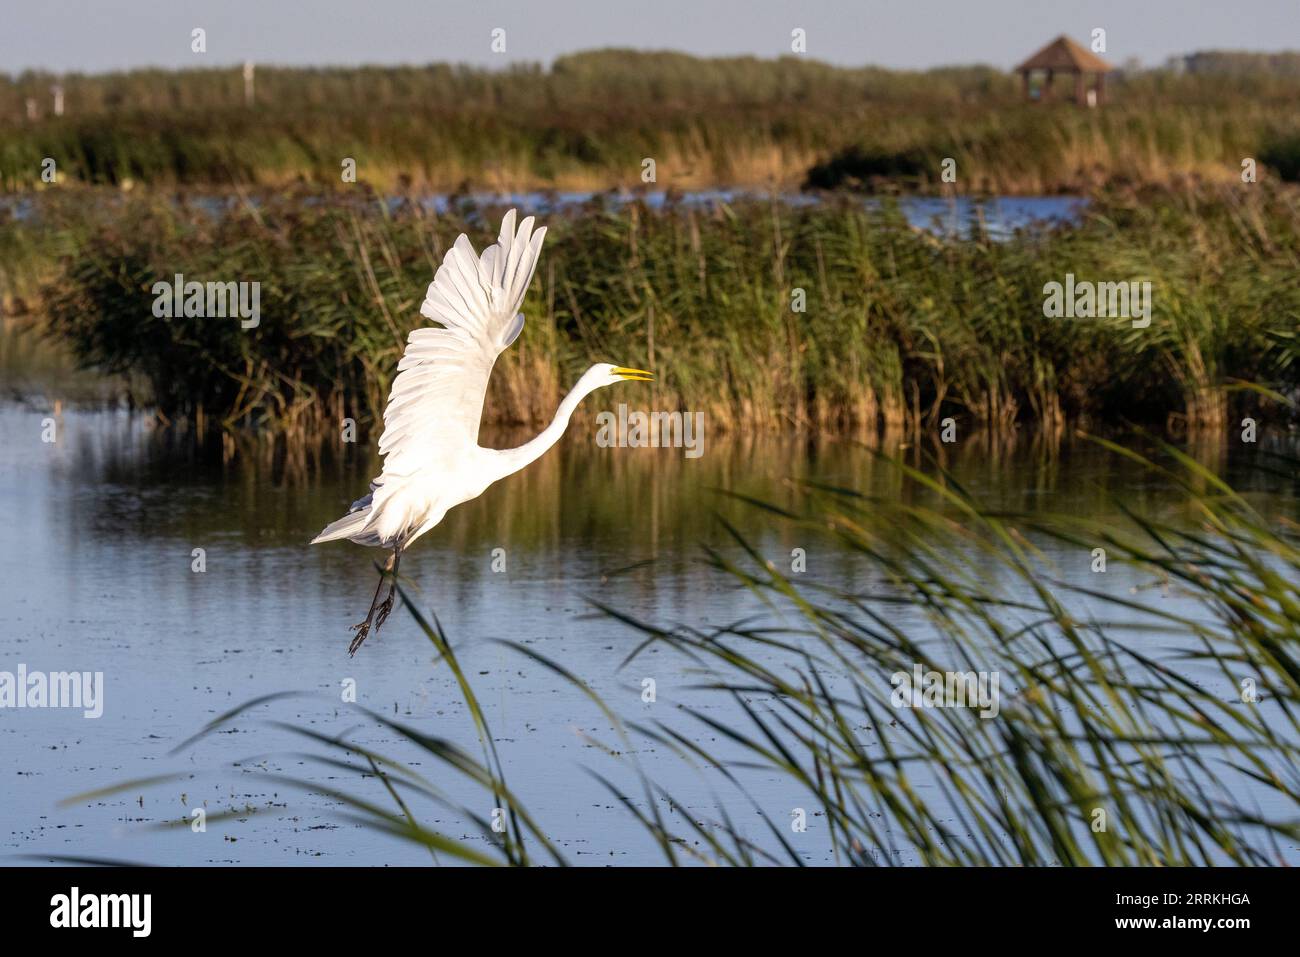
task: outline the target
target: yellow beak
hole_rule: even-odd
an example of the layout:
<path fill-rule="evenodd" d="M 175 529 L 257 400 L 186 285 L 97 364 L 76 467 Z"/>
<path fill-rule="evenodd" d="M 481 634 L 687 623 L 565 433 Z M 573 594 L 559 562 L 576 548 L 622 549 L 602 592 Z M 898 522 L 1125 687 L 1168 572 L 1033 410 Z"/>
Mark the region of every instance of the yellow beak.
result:
<path fill-rule="evenodd" d="M 637 381 L 654 381 L 654 373 L 644 370 L 618 367 L 612 370 L 613 374 L 626 380 Z"/>

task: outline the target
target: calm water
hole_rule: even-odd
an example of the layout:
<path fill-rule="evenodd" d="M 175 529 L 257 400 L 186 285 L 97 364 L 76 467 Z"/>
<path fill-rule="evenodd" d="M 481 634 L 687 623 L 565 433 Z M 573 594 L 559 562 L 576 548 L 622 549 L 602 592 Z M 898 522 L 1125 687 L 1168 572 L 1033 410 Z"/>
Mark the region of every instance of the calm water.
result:
<path fill-rule="evenodd" d="M 1009 238 L 1017 229 L 1074 223 L 1080 219 L 1089 204 L 1085 198 L 1068 196 L 1004 196 L 992 198 L 903 196 L 893 200 L 910 226 L 939 235 L 965 237 L 982 232 L 995 239 Z M 792 206 L 817 205 L 829 197 L 840 199 L 842 194 L 795 193 L 767 194 L 737 190 L 693 190 L 672 194 L 661 190 L 642 193 L 550 191 L 511 193 L 437 194 L 422 198 L 423 205 L 442 214 L 457 208 L 472 218 L 481 209 L 513 206 L 540 215 L 572 209 L 596 201 L 617 206 L 639 199 L 655 210 L 670 204 L 683 208 L 710 208 L 718 204 L 771 199 Z M 233 205 L 258 201 L 241 196 L 195 195 L 189 201 L 217 216 Z M 17 219 L 27 219 L 38 213 L 35 202 L 23 196 L 0 196 L 0 210 L 9 210 Z M 861 200 L 868 207 L 877 207 L 883 200 L 870 196 Z M 393 207 L 406 200 L 395 198 L 388 200 Z"/>
<path fill-rule="evenodd" d="M 982 230 L 994 238 L 1005 238 L 1021 228 L 1077 223 L 1088 206 L 1087 198 L 1068 196 L 1002 196 L 987 198 L 957 196 L 950 198 L 907 195 L 891 199 L 910 226 L 939 235 L 967 237 Z M 543 215 L 597 201 L 620 205 L 639 199 L 655 210 L 671 205 L 687 208 L 706 208 L 748 200 L 774 200 L 790 206 L 813 206 L 829 198 L 840 199 L 843 193 L 789 192 L 775 195 L 736 189 L 688 190 L 671 194 L 660 189 L 636 194 L 628 192 L 532 192 L 501 194 L 481 193 L 464 196 L 435 195 L 427 198 L 424 203 L 441 214 L 463 205 L 471 211 L 479 207 L 513 206 Z M 877 207 L 884 201 L 875 197 L 866 197 L 861 200 L 867 207 Z"/>
<path fill-rule="evenodd" d="M 340 701 L 341 681 L 355 679 L 359 702 L 480 753 L 453 678 L 403 609 L 350 660 L 347 626 L 362 616 L 373 588 L 372 553 L 345 542 L 308 548 L 306 541 L 359 494 L 375 467 L 365 456 L 300 477 L 272 465 L 228 468 L 201 463 L 125 412 L 65 412 L 56 444 L 42 443 L 42 407 L 0 405 L 0 611 L 0 670 L 103 671 L 106 685 L 101 719 L 54 709 L 0 711 L 0 773 L 6 777 L 0 811 L 0 853 L 114 858 L 154 863 L 423 864 L 429 855 L 340 820 L 335 802 L 257 781 L 254 769 L 306 774 L 386 803 L 377 783 L 332 776 L 289 756 L 304 743 L 266 725 L 265 718 L 291 719 L 335 735 L 357 723 Z M 788 502 L 785 477 L 814 477 L 887 495 L 910 495 L 898 475 L 849 442 L 756 444 L 710 437 L 703 458 L 687 460 L 675 449 L 597 449 L 590 428 L 575 428 L 565 442 L 532 468 L 455 511 L 402 561 L 421 607 L 438 613 L 483 703 L 510 783 L 572 863 L 659 863 L 660 854 L 631 816 L 582 769 L 595 769 L 636 792 L 626 767 L 592 743 L 614 739 L 595 707 L 550 672 L 490 642 L 499 638 L 525 643 L 582 676 L 627 718 L 664 721 L 725 754 L 724 742 L 678 712 L 688 702 L 725 721 L 735 717 L 718 699 L 690 689 L 701 677 L 670 651 L 652 652 L 622 672 L 618 667 L 640 635 L 591 611 L 590 598 L 653 621 L 713 625 L 765 613 L 752 597 L 698 564 L 702 543 L 727 543 L 712 511 L 721 510 L 778 561 L 802 542 L 741 506 L 718 499 L 716 487 Z M 1118 516 L 1112 495 L 1129 507 L 1176 514 L 1178 507 L 1161 486 L 1083 446 L 1048 454 L 1029 443 L 998 455 L 973 438 L 948 461 L 965 483 L 995 506 Z M 759 817 L 714 773 L 695 769 L 650 746 L 638 755 L 650 776 L 705 818 L 717 818 L 716 794 L 753 838 L 765 840 Z M 315 693 L 262 710 L 174 756 L 167 753 L 206 722 L 254 696 L 293 689 Z M 809 579 L 869 591 L 878 584 L 872 572 L 809 546 Z M 750 772 L 744 783 L 778 822 L 809 799 L 784 779 Z M 59 808 L 60 799 L 100 786 L 176 770 L 193 773 L 188 780 Z M 201 833 L 156 828 L 198 806 L 242 813 Z M 483 841 L 452 811 L 430 810 L 420 816 L 452 837 Z M 428 763 L 419 766 L 485 817 L 484 797 Z M 798 844 L 812 864 L 831 860 L 817 816 Z M 1140 583 L 1117 567 L 1097 586 L 1125 594 Z M 1273 494 L 1256 482 L 1260 501 L 1295 512 L 1294 488 Z M 399 758 L 411 754 L 373 730 L 360 738 Z M 1177 608 L 1184 600 L 1147 588 L 1142 599 Z M 657 703 L 641 702 L 642 678 L 657 682 Z M 206 550 L 206 572 L 191 571 L 195 548 Z M 506 570 L 492 571 L 493 549 L 504 549 Z M 903 623 L 925 630 L 925 621 L 903 610 Z M 1056 552 L 1052 559 L 1077 566 L 1080 556 Z M 1216 463 L 1232 474 L 1239 463 L 1227 457 Z"/>

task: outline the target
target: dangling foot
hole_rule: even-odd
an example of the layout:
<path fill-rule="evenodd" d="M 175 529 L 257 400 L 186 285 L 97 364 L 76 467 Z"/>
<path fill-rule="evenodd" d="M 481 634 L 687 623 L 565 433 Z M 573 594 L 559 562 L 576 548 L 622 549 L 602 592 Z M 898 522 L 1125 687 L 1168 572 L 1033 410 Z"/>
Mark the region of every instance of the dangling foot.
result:
<path fill-rule="evenodd" d="M 348 650 L 349 656 L 354 656 L 356 652 L 365 640 L 369 633 L 371 626 L 371 619 L 369 618 L 356 625 L 350 627 L 357 632 L 350 644 Z"/>
<path fill-rule="evenodd" d="M 392 611 L 397 591 L 397 576 L 400 565 L 401 545 L 398 544 L 387 565 L 387 575 L 392 575 L 388 593 L 384 601 L 377 610 L 374 628 L 377 633 Z"/>
<path fill-rule="evenodd" d="M 376 633 L 386 620 L 392 609 L 396 593 L 396 577 L 400 556 L 400 544 L 389 558 L 382 572 L 366 619 L 351 628 L 356 633 L 349 646 L 349 656 L 354 656 L 369 635 L 372 625 Z M 379 597 L 386 577 L 392 576 L 388 594 L 383 603 L 379 603 Z"/>
<path fill-rule="evenodd" d="M 388 617 L 394 605 L 396 591 L 396 587 L 394 583 L 390 588 L 388 593 L 383 603 L 378 607 L 374 624 L 374 628 L 377 633 Z"/>

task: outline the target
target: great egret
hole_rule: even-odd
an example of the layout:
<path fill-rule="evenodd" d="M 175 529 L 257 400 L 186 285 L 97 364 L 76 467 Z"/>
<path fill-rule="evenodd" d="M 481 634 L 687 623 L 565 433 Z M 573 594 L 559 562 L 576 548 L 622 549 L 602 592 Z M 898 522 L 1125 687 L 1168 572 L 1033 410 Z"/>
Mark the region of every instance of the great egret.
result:
<path fill-rule="evenodd" d="M 411 331 L 383 416 L 384 430 L 378 444 L 384 467 L 367 495 L 353 503 L 347 515 L 327 526 L 311 544 L 345 538 L 362 545 L 391 549 L 366 618 L 356 626 L 348 654 L 356 653 L 373 627 L 378 632 L 393 607 L 400 554 L 420 536 L 438 524 L 452 507 L 480 496 L 491 484 L 530 465 L 559 440 L 581 400 L 595 390 L 625 380 L 650 381 L 651 372 L 604 363 L 593 365 L 562 400 L 552 422 L 537 437 L 516 449 L 483 449 L 477 441 L 488 380 L 497 357 L 516 340 L 524 327 L 524 316 L 518 312 L 534 272 L 546 229 L 533 230 L 534 217 L 526 217 L 515 230 L 516 211 L 505 214 L 497 242 L 478 256 L 464 233 L 456 240 L 430 284 L 420 313 L 442 325 Z M 386 577 L 392 580 L 383 604 L 378 600 Z"/>

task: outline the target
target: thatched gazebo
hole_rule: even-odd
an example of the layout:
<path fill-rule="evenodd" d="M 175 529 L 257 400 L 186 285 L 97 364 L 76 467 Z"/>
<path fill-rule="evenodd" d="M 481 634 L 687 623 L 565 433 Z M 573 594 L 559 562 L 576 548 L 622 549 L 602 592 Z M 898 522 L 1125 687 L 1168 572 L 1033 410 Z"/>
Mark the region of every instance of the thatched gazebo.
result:
<path fill-rule="evenodd" d="M 1114 68 L 1096 55 L 1062 34 L 1015 69 L 1021 74 L 1026 98 L 1044 101 L 1052 99 L 1054 77 L 1060 73 L 1074 76 L 1074 100 L 1081 106 L 1095 106 L 1104 100 L 1104 76 Z M 1031 77 L 1036 73 L 1045 75 L 1036 95 Z M 1089 88 L 1089 76 L 1093 76 L 1093 87 Z"/>

